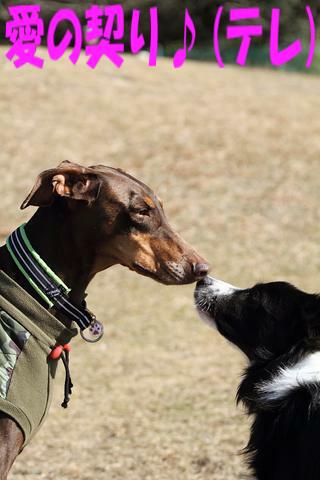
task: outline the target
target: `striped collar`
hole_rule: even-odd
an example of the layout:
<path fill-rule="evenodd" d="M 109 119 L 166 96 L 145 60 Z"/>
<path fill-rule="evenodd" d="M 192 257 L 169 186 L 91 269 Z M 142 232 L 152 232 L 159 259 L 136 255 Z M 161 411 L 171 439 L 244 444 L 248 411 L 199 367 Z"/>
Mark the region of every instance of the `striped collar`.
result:
<path fill-rule="evenodd" d="M 75 305 L 68 297 L 70 290 L 65 284 L 50 268 L 33 248 L 26 234 L 24 225 L 20 225 L 6 240 L 6 246 L 13 260 L 20 271 L 41 298 L 50 308 L 54 307 L 68 318 L 76 323 L 80 329 L 81 336 L 87 341 L 92 342 L 98 341 L 103 336 L 103 327 L 96 319 L 93 313 L 88 310 L 85 303 L 81 306 Z M 82 332 L 87 329 L 85 333 Z"/>

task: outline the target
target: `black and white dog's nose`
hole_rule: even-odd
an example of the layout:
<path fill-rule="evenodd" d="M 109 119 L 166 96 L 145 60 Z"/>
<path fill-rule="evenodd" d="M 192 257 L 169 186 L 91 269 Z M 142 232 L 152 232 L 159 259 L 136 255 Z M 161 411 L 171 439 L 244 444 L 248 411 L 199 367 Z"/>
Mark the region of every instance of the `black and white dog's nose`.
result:
<path fill-rule="evenodd" d="M 199 288 L 203 287 L 207 287 L 213 284 L 214 283 L 214 279 L 212 277 L 206 276 L 205 277 L 197 282 L 197 289 L 199 286 Z"/>

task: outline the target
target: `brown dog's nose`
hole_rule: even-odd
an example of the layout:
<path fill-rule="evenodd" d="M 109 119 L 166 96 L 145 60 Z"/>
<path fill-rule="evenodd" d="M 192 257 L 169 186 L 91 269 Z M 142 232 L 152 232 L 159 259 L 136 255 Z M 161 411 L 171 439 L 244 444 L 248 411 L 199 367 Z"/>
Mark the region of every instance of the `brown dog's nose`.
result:
<path fill-rule="evenodd" d="M 199 279 L 204 278 L 208 273 L 210 268 L 208 264 L 204 263 L 194 263 L 193 266 L 193 272 L 196 278 Z"/>

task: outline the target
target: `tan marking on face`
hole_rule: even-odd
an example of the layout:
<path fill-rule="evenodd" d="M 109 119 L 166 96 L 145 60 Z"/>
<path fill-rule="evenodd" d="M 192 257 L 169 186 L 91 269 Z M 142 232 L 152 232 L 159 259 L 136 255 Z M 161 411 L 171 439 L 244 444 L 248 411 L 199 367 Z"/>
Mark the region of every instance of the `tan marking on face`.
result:
<path fill-rule="evenodd" d="M 158 269 L 159 266 L 157 261 L 156 254 L 152 247 L 150 239 L 151 239 L 149 234 L 138 233 L 134 233 L 130 235 L 132 240 L 138 248 L 136 249 L 134 261 L 154 272 Z"/>
<path fill-rule="evenodd" d="M 124 235 L 118 235 L 112 238 L 113 239 L 105 244 L 105 252 L 101 252 L 97 259 L 96 267 L 99 271 L 105 268 L 102 263 L 109 261 L 111 250 L 113 258 L 117 261 L 114 263 L 120 263 L 129 267 L 130 268 L 136 263 L 138 263 L 145 268 L 155 273 L 159 267 L 159 264 L 157 263 L 155 253 L 152 248 L 150 240 L 150 235 L 141 233 L 131 233 Z"/>
<path fill-rule="evenodd" d="M 153 201 L 150 197 L 146 196 L 145 198 L 144 196 L 144 200 L 147 205 L 151 208 L 155 208 L 155 205 Z"/>
<path fill-rule="evenodd" d="M 106 253 L 112 251 L 115 258 L 117 258 L 118 262 L 126 265 L 130 267 L 136 263 L 140 264 L 143 267 L 155 273 L 161 270 L 161 265 L 163 265 L 170 261 L 178 263 L 181 259 L 181 252 L 177 249 L 174 241 L 164 240 L 155 237 L 147 233 L 139 232 L 135 232 L 124 235 L 119 235 L 113 238 L 112 241 L 106 244 Z"/>
<path fill-rule="evenodd" d="M 165 235 L 136 231 L 123 233 L 113 236 L 103 243 L 103 247 L 96 257 L 96 260 L 92 270 L 94 274 L 114 264 L 122 264 L 139 273 L 148 276 L 160 282 L 168 285 L 189 283 L 195 280 L 192 274 L 192 264 L 204 261 L 185 243 L 181 237 L 168 228 Z"/>
<path fill-rule="evenodd" d="M 128 236 L 135 245 L 134 258 L 133 262 L 136 262 L 154 272 L 158 272 L 166 264 L 169 268 L 170 263 L 177 265 L 181 263 L 183 253 L 176 243 L 178 237 L 173 236 L 173 239 L 161 239 L 147 233 L 135 232 Z M 132 256 L 132 249 L 131 254 Z"/>

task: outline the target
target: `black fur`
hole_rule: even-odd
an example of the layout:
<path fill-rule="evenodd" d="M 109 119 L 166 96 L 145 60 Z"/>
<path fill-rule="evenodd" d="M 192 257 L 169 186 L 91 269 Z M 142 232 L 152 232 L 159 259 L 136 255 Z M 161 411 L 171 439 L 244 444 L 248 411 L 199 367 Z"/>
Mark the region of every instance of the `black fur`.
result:
<path fill-rule="evenodd" d="M 249 360 L 249 366 L 245 371 L 237 393 L 237 401 L 244 404 L 248 414 L 254 417 L 249 442 L 244 451 L 247 457 L 248 463 L 257 480 L 320 480 L 320 383 L 302 384 L 291 390 L 286 395 L 276 399 L 267 399 L 258 388 L 261 384 L 276 375 L 280 368 L 292 366 L 309 354 L 320 351 L 320 298 L 316 295 L 307 294 L 284 282 L 277 282 L 266 284 L 259 284 L 250 289 L 234 291 L 231 295 L 216 296 L 210 287 L 215 280 L 207 279 L 198 283 L 195 293 L 195 298 L 198 310 L 215 323 L 220 333 L 237 346 L 246 354 Z"/>

